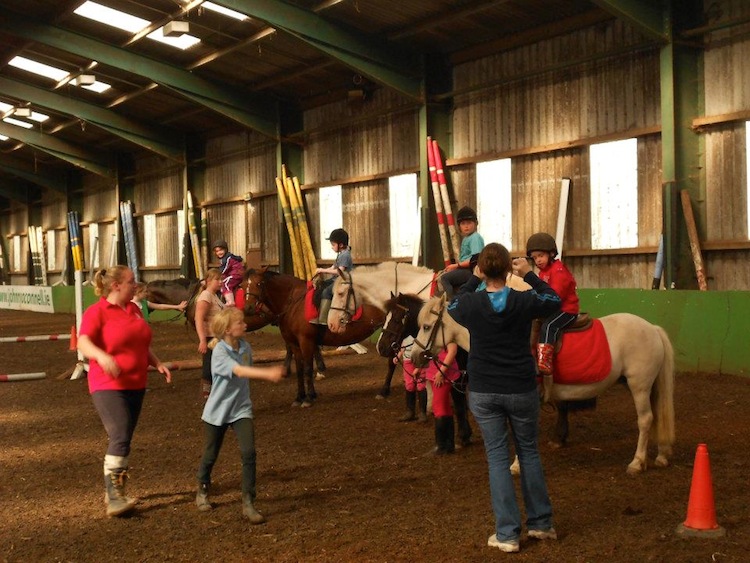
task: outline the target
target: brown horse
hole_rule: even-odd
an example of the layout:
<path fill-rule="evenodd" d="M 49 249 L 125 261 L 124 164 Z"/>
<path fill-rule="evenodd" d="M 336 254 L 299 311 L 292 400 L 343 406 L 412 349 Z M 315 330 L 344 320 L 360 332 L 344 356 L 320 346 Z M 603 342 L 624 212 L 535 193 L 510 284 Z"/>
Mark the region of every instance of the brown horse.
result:
<path fill-rule="evenodd" d="M 259 314 L 255 311 L 246 307 L 244 320 L 247 326 L 247 331 L 251 332 L 262 328 L 273 322 L 273 315 Z M 204 287 L 203 283 L 196 282 L 190 285 L 190 293 L 178 301 L 187 300 L 188 304 L 185 313 L 188 322 L 194 329 L 195 325 L 195 317 L 196 299 Z M 316 347 L 314 358 L 318 373 L 322 375 L 327 370 L 319 347 Z M 291 349 L 287 344 L 284 364 L 286 376 L 290 376 L 291 371 L 292 352 Z"/>
<path fill-rule="evenodd" d="M 387 398 L 390 394 L 392 378 L 396 365 L 393 360 L 400 351 L 402 341 L 408 336 L 415 337 L 418 331 L 418 315 L 424 303 L 423 299 L 416 295 L 400 293 L 386 302 L 385 307 L 386 315 L 383 328 L 376 345 L 376 349 L 381 356 L 388 358 L 388 371 L 384 384 L 376 398 Z"/>
<path fill-rule="evenodd" d="M 264 269 L 256 270 L 247 270 L 243 283 L 246 315 L 255 315 L 260 316 L 278 325 L 283 339 L 291 348 L 297 368 L 298 391 L 293 406 L 311 407 L 317 397 L 314 385 L 313 364 L 314 351 L 321 345 L 334 346 L 345 346 L 359 342 L 368 337 L 383 324 L 384 314 L 380 309 L 368 305 L 364 306 L 361 315 L 349 323 L 345 332 L 334 334 L 327 330 L 324 325 L 309 324 L 305 314 L 306 282 L 296 277 Z"/>

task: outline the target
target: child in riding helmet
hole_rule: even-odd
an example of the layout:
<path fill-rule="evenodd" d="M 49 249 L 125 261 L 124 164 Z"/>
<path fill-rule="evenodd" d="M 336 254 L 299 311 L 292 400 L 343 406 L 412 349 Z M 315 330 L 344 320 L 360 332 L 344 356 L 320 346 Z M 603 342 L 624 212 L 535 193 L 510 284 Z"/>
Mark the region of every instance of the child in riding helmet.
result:
<path fill-rule="evenodd" d="M 235 306 L 234 292 L 241 283 L 244 275 L 244 267 L 242 258 L 228 251 L 228 246 L 226 240 L 216 240 L 213 245 L 213 250 L 215 254 L 220 260 L 220 269 L 222 276 L 221 293 L 224 299 L 226 306 Z"/>
<path fill-rule="evenodd" d="M 331 276 L 322 283 L 322 291 L 318 318 L 310 321 L 311 324 L 327 325 L 327 318 L 331 305 L 333 294 L 333 284 L 338 275 L 339 269 L 350 272 L 353 267 L 353 262 L 349 245 L 349 234 L 342 228 L 337 228 L 332 231 L 328 237 L 332 250 L 337 253 L 334 264 L 328 268 L 316 268 L 316 274 L 327 274 Z"/>
<path fill-rule="evenodd" d="M 477 231 L 478 219 L 475 210 L 465 205 L 457 212 L 457 220 L 462 238 L 458 263 L 448 265 L 440 277 L 440 283 L 448 299 L 452 299 L 455 287 L 459 287 L 465 283 L 471 278 L 472 270 L 471 257 L 480 253 L 485 245 L 483 238 Z"/>
<path fill-rule="evenodd" d="M 532 235 L 527 242 L 527 256 L 532 259 L 539 270 L 538 277 L 545 282 L 557 293 L 561 300 L 561 310 L 544 319 L 541 328 L 537 352 L 538 369 L 541 375 L 551 375 L 553 371 L 553 356 L 555 343 L 561 330 L 573 323 L 579 312 L 579 299 L 576 292 L 576 282 L 572 274 L 560 260 L 555 258 L 558 254 L 555 239 L 547 233 L 541 232 Z"/>

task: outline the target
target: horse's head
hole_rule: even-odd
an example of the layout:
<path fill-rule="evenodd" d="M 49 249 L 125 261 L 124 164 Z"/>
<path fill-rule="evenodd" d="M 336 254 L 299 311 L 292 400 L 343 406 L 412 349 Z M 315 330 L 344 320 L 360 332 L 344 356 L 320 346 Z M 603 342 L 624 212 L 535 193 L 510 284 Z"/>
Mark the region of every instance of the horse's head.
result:
<path fill-rule="evenodd" d="M 248 269 L 245 274 L 241 287 L 243 288 L 245 296 L 245 306 L 244 311 L 246 324 L 248 324 L 248 330 L 255 330 L 270 323 L 275 322 L 277 317 L 269 307 L 266 289 L 266 284 L 267 266 L 260 269 Z"/>
<path fill-rule="evenodd" d="M 332 297 L 331 306 L 328 317 L 328 327 L 331 332 L 337 333 L 341 333 L 346 330 L 346 326 L 352 319 L 356 313 L 357 305 L 352 273 L 339 269 L 339 274 L 332 287 Z"/>
<path fill-rule="evenodd" d="M 391 293 L 392 297 L 385 303 L 386 316 L 383 329 L 377 343 L 377 351 L 381 356 L 390 357 L 400 349 L 402 340 L 408 335 L 416 336 L 418 326 L 417 318 L 423 303 L 422 299 L 415 295 L 399 293 L 396 297 Z"/>
<path fill-rule="evenodd" d="M 447 304 L 446 295 L 432 298 L 425 303 L 421 309 L 418 318 L 419 327 L 412 350 L 412 361 L 416 367 L 423 367 L 436 357 L 440 350 L 445 347 L 445 343 L 453 340 L 452 335 L 448 333 L 445 319 L 448 315 L 445 309 Z"/>

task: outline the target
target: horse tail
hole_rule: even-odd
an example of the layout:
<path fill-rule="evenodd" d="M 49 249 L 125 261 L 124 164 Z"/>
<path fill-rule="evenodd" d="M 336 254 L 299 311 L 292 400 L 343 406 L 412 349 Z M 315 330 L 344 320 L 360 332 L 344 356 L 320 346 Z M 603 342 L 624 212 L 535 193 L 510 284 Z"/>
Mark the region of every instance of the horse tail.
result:
<path fill-rule="evenodd" d="M 664 350 L 664 356 L 651 397 L 652 407 L 655 419 L 652 427 L 655 431 L 655 437 L 658 444 L 670 450 L 675 441 L 674 386 L 674 350 L 666 331 L 662 328 L 656 325 L 657 332 L 662 342 Z"/>

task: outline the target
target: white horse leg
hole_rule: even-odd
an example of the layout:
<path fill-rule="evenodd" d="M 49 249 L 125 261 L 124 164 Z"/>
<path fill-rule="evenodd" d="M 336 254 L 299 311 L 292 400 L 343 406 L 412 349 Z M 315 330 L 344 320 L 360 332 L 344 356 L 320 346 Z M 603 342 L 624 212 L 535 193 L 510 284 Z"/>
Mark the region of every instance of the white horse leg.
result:
<path fill-rule="evenodd" d="M 650 402 L 650 393 L 642 390 L 631 389 L 633 396 L 636 408 L 638 422 L 639 434 L 637 446 L 634 458 L 628 466 L 627 471 L 628 474 L 636 474 L 645 471 L 647 467 L 647 454 L 649 435 L 653 419 L 653 415 Z"/>

